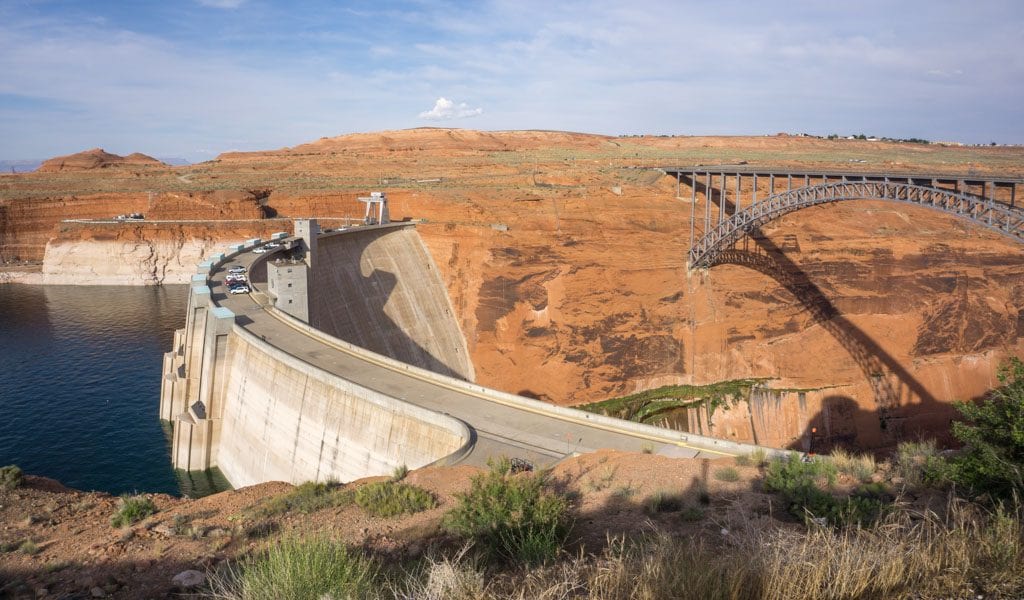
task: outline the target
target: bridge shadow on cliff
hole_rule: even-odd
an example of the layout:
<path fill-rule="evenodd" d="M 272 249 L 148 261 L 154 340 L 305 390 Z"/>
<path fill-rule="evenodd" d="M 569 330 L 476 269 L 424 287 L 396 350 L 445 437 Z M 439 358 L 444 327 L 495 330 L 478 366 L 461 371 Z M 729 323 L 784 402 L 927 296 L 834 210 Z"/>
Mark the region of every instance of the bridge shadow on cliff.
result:
<path fill-rule="evenodd" d="M 884 438 L 899 439 L 903 434 L 905 417 L 900 414 L 900 407 L 912 404 L 937 406 L 935 398 L 905 368 L 859 327 L 844 316 L 817 284 L 776 244 L 764 235 L 760 228 L 755 227 L 733 247 L 722 252 L 715 264 L 733 264 L 751 269 L 769 277 L 790 292 L 815 323 L 823 327 L 846 351 L 858 367 L 871 387 L 874 399 L 877 422 Z M 728 215 L 735 213 L 736 207 L 720 190 L 691 180 L 696 189 Z"/>

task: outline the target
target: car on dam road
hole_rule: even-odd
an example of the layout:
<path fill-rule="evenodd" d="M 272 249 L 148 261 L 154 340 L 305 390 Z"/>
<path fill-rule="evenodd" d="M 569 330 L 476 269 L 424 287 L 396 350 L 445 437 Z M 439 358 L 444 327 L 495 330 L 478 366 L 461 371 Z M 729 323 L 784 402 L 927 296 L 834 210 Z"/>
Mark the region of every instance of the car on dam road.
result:
<path fill-rule="evenodd" d="M 229 294 L 246 294 L 250 292 L 250 288 L 246 285 L 234 285 L 229 287 Z"/>
<path fill-rule="evenodd" d="M 235 266 L 228 269 L 228 273 L 236 275 L 241 274 L 246 274 L 246 268 L 242 266 Z"/>

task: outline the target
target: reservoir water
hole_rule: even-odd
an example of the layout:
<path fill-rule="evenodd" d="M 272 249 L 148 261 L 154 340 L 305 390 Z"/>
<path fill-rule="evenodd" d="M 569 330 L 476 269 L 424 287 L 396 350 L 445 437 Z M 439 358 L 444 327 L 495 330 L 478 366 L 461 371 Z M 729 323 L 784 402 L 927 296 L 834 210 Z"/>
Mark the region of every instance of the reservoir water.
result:
<path fill-rule="evenodd" d="M 54 478 L 70 487 L 118 494 L 132 491 L 181 493 L 169 460 L 168 444 L 158 417 L 162 355 L 171 349 L 173 330 L 184 325 L 188 286 L 145 287 L 0 285 L 0 465 L 17 464 L 27 473 Z"/>

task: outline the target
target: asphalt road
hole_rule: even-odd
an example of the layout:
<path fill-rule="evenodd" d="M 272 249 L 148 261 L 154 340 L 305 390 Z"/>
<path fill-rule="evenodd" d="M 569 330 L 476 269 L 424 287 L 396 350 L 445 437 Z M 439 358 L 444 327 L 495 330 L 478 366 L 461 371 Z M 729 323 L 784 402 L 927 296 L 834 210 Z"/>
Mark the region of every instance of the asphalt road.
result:
<path fill-rule="evenodd" d="M 683 457 L 705 456 L 713 458 L 723 456 L 723 451 L 703 448 L 668 439 L 639 435 L 596 424 L 590 424 L 510 405 L 460 389 L 443 385 L 365 358 L 346 349 L 309 336 L 266 311 L 256 300 L 262 295 L 255 290 L 250 294 L 230 295 L 223 279 L 231 266 L 249 267 L 260 255 L 246 252 L 223 264 L 211 273 L 209 282 L 213 303 L 230 309 L 236 316 L 236 323 L 279 349 L 312 365 L 363 386 L 422 407 L 451 415 L 465 422 L 475 434 L 475 444 L 471 452 L 459 462 L 484 466 L 490 457 L 505 456 L 523 458 L 539 466 L 551 464 L 568 455 L 604 448 L 638 451 L 649 451 Z"/>

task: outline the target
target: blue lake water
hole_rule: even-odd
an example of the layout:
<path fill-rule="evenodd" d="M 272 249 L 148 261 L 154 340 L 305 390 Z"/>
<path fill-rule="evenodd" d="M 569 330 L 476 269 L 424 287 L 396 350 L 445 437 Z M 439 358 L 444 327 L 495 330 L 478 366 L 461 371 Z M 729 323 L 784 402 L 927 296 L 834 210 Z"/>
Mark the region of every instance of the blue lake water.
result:
<path fill-rule="evenodd" d="M 179 494 L 179 487 L 170 463 L 168 445 L 158 417 L 162 355 L 171 349 L 173 330 L 184 325 L 188 286 L 141 287 L 0 285 L 0 465 L 17 464 L 27 473 L 54 478 L 73 488 L 118 493 L 138 491 Z"/>

